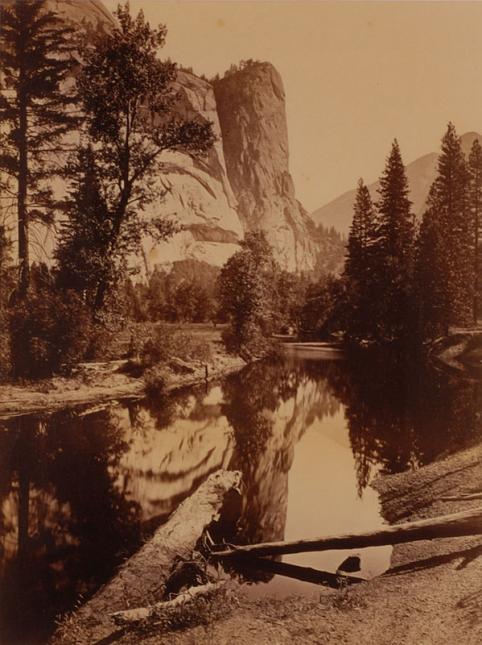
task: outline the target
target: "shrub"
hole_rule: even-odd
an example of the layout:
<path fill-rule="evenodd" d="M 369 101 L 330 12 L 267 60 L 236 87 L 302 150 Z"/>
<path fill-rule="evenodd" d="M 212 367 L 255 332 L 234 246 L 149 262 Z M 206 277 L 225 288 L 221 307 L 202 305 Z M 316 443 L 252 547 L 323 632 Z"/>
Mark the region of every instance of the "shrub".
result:
<path fill-rule="evenodd" d="M 1 308 L 0 311 L 0 381 L 4 380 L 9 373 L 11 369 L 10 342 L 10 338 L 8 320 L 8 316 L 5 309 Z"/>
<path fill-rule="evenodd" d="M 146 368 L 162 363 L 166 363 L 172 358 L 178 358 L 184 361 L 198 361 L 207 362 L 211 356 L 211 348 L 208 342 L 202 339 L 195 338 L 191 335 L 175 330 L 163 324 L 154 326 L 151 336 L 145 342 L 141 350 L 140 355 L 142 365 Z"/>
<path fill-rule="evenodd" d="M 91 342 L 93 326 L 90 313 L 77 295 L 71 291 L 57 291 L 50 284 L 30 293 L 27 297 L 16 304 L 12 309 L 10 321 L 13 373 L 18 377 L 36 378 L 48 376 L 62 368 L 67 369 L 84 356 Z"/>
<path fill-rule="evenodd" d="M 146 370 L 144 373 L 145 390 L 148 396 L 164 397 L 167 393 L 170 378 L 168 372 L 164 367 L 157 365 Z"/>

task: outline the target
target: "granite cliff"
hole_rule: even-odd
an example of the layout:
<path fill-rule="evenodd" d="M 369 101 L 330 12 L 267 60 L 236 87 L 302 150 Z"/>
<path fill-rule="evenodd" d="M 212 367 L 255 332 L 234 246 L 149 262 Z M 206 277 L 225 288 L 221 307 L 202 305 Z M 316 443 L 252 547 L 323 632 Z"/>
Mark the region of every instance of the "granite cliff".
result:
<path fill-rule="evenodd" d="M 228 176 L 238 202 L 238 213 L 246 230 L 263 229 L 281 264 L 291 270 L 311 270 L 316 265 L 317 245 L 312 236 L 313 225 L 306 212 L 296 198 L 293 181 L 289 171 L 289 152 L 284 90 L 281 76 L 270 63 L 251 63 L 215 82 L 214 86 Z"/>
<path fill-rule="evenodd" d="M 252 63 L 213 83 L 181 69 L 175 82 L 179 93 L 178 109 L 180 116 L 211 121 L 218 141 L 204 159 L 194 160 L 187 154 L 169 153 L 163 157 L 163 171 L 159 179 L 167 195 L 161 203 L 152 204 L 146 213 L 147 217 L 163 213 L 181 223 L 182 231 L 166 242 L 159 244 L 148 238 L 144 239 L 142 258 L 132 258 L 147 274 L 160 265 L 167 267 L 180 260 L 198 260 L 220 267 L 237 250 L 245 232 L 255 229 L 264 229 L 281 266 L 292 271 L 336 270 L 343 261 L 344 249 L 341 240 L 315 226 L 297 199 L 289 168 L 289 158 L 284 89 L 280 75 L 270 63 Z M 48 0 L 48 6 L 77 29 L 110 29 L 115 21 L 100 0 Z M 36 246 L 32 250 L 32 257 L 42 262 L 51 258 L 55 240 L 53 232 L 37 224 L 31 234 Z M 13 231 L 14 213 L 10 212 Z M 12 0 L 0 0 L 3 5 Z"/>

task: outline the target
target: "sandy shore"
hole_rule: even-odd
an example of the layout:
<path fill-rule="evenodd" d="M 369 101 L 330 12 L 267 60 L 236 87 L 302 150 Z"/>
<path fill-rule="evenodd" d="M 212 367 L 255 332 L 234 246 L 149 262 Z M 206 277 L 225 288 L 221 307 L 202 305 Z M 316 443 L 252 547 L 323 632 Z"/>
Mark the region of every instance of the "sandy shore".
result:
<path fill-rule="evenodd" d="M 76 375 L 70 378 L 56 377 L 25 386 L 13 385 L 0 386 L 0 419 L 6 419 L 29 413 L 49 412 L 64 408 L 88 405 L 97 405 L 113 400 L 143 398 L 145 389 L 143 378 L 133 378 L 119 371 L 125 361 L 113 361 L 108 363 L 85 364 Z M 218 349 L 208 364 L 208 381 L 242 369 L 245 365 L 244 361 L 238 357 L 231 356 Z M 192 374 L 171 374 L 168 390 L 170 391 L 204 382 L 206 379 L 205 364 L 192 364 Z"/>

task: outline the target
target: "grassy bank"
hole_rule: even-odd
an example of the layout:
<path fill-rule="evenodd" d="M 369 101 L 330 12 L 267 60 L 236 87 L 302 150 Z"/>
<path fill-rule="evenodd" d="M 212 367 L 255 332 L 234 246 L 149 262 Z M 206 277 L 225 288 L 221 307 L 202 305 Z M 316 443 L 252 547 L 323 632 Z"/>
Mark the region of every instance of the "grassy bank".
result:
<path fill-rule="evenodd" d="M 114 343 L 106 349 L 106 356 L 109 360 L 79 364 L 70 376 L 58 376 L 33 382 L 4 384 L 0 386 L 0 419 L 28 413 L 52 411 L 59 408 L 101 404 L 113 399 L 140 398 L 145 395 L 146 381 L 144 374 L 133 376 L 133 370 L 126 369 L 130 359 L 123 358 L 133 340 L 140 343 L 150 330 L 144 325 L 137 325 L 119 335 Z M 228 373 L 241 369 L 246 364 L 240 358 L 227 354 L 221 340 L 221 328 L 209 325 L 166 326 L 192 338 L 193 343 L 201 342 L 209 348 L 205 359 L 183 360 L 180 366 L 174 362 L 163 366 L 165 385 L 164 392 L 206 381 L 206 373 L 209 380 L 221 377 Z"/>

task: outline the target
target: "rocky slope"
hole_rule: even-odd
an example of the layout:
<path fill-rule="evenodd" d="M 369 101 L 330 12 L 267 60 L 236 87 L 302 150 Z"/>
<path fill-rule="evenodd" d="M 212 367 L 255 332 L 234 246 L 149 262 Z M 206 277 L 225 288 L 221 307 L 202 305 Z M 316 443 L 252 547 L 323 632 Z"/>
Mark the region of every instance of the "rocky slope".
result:
<path fill-rule="evenodd" d="M 406 171 L 410 189 L 410 198 L 413 204 L 413 210 L 417 217 L 422 217 L 430 187 L 437 173 L 437 166 L 438 154 L 434 152 L 422 156 L 406 166 Z M 347 235 L 351 224 L 353 206 L 357 190 L 351 190 L 313 212 L 311 216 L 316 223 L 321 224 L 325 227 L 333 227 L 343 235 Z M 475 132 L 468 132 L 461 136 L 463 150 L 467 156 L 473 142 L 476 138 L 482 143 L 482 136 Z M 370 184 L 369 189 L 373 199 L 376 200 L 378 193 L 379 181 Z"/>

